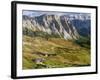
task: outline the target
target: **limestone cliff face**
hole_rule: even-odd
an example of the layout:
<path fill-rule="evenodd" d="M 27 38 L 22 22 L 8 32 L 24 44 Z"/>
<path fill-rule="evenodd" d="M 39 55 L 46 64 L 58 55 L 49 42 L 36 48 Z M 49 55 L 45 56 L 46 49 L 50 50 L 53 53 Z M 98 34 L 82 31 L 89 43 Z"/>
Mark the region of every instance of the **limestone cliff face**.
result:
<path fill-rule="evenodd" d="M 58 34 L 61 38 L 68 39 L 76 39 L 80 36 L 79 35 L 75 27 L 66 16 L 51 15 L 47 15 L 45 14 L 40 16 L 34 17 L 29 17 L 24 15 L 23 18 L 23 27 L 25 27 L 29 29 L 32 29 L 34 31 L 41 31 L 45 32 L 49 34 L 53 34 L 51 33 L 56 34 Z"/>

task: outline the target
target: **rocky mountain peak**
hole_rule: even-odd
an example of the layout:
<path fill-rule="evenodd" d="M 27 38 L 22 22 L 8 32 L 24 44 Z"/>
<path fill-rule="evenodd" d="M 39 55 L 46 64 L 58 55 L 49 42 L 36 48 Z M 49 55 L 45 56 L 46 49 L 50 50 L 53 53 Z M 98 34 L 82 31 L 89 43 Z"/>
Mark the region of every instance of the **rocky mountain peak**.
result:
<path fill-rule="evenodd" d="M 34 31 L 42 31 L 52 35 L 52 33 L 55 34 L 59 35 L 61 38 L 68 39 L 76 39 L 80 36 L 79 35 L 75 27 L 76 26 L 73 26 L 66 16 L 60 16 L 52 14 L 53 15 L 51 15 L 44 14 L 39 16 L 33 17 L 32 18 L 34 19 L 30 19 L 27 15 L 27 17 L 23 16 L 23 27 L 25 27 L 29 29 L 32 29 Z"/>

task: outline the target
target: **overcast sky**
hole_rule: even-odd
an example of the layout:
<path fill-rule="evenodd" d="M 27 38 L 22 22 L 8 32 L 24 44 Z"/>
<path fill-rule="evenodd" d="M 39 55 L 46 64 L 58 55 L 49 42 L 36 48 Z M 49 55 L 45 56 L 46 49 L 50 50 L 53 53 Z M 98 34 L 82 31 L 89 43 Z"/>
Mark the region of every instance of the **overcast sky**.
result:
<path fill-rule="evenodd" d="M 78 13 L 66 12 L 58 12 L 46 11 L 36 11 L 32 10 L 34 11 L 30 10 L 23 10 L 23 15 L 26 15 L 31 17 L 38 16 L 45 14 L 52 15 L 50 14 L 63 15 L 69 15 L 67 14 L 71 15 L 72 13 L 72 15 L 77 14 L 78 15 L 79 14 L 89 16 L 91 15 L 88 13 Z"/>

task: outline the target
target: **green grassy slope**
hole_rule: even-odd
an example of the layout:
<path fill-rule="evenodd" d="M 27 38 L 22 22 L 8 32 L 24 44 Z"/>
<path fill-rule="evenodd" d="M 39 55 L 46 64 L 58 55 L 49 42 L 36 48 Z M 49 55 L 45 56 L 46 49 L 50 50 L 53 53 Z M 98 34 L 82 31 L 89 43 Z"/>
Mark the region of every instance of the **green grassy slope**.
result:
<path fill-rule="evenodd" d="M 76 43 L 77 42 L 72 41 L 59 38 L 52 38 L 46 39 L 42 37 L 31 37 L 24 35 L 23 36 L 23 69 L 31 69 L 46 68 L 59 68 L 68 67 L 89 66 L 91 62 L 90 57 L 91 59 L 90 48 L 84 47 L 83 45 L 83 47 Z M 38 64 L 35 60 L 34 62 L 35 59 L 39 59 L 37 58 L 41 59 L 45 60 L 44 61 Z M 86 47 L 86 44 L 85 45 Z"/>

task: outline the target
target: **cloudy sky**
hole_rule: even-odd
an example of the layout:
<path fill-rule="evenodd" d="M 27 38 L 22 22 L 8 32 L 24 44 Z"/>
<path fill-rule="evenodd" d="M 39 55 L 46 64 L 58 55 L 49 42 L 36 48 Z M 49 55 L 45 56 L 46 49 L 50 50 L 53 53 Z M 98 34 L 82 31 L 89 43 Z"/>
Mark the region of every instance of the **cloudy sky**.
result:
<path fill-rule="evenodd" d="M 49 11 L 51 12 L 41 11 L 35 11 L 23 10 L 23 15 L 34 16 L 39 16 L 45 14 L 55 14 L 60 15 L 64 15 L 66 13 L 61 12 L 57 13 L 59 12 L 55 12 Z"/>
<path fill-rule="evenodd" d="M 90 16 L 90 13 L 78 13 L 66 12 L 58 12 L 46 11 L 40 11 L 28 10 L 23 10 L 23 14 L 21 15 L 26 15 L 31 17 L 38 16 L 45 14 L 52 15 L 50 14 L 55 14 L 60 16 L 61 15 L 78 15 L 82 14 L 80 15 Z"/>

